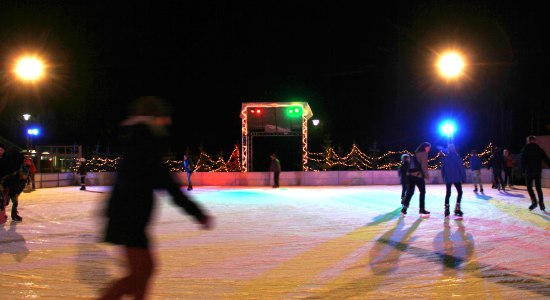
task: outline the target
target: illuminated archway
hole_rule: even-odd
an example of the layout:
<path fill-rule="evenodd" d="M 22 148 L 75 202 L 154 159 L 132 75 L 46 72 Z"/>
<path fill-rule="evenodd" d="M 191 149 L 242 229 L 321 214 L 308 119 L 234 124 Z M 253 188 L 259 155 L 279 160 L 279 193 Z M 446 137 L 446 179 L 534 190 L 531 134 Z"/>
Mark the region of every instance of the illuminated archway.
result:
<path fill-rule="evenodd" d="M 308 132 L 307 127 L 307 122 L 313 115 L 308 102 L 245 102 L 242 106 L 240 115 L 242 119 L 242 172 L 248 172 L 251 166 L 253 154 L 252 141 L 255 136 L 300 136 L 302 144 L 302 169 L 307 171 L 308 153 L 307 136 Z"/>

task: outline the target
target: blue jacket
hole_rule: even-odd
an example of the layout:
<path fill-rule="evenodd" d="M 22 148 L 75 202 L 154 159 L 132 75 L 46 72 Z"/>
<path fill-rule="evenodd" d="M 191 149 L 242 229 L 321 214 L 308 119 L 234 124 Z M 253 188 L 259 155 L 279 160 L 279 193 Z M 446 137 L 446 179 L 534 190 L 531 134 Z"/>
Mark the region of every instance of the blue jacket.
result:
<path fill-rule="evenodd" d="M 478 156 L 471 156 L 469 161 L 470 163 L 470 168 L 472 171 L 475 170 L 481 170 L 483 166 L 482 163 L 481 158 Z"/>
<path fill-rule="evenodd" d="M 454 153 L 450 153 L 444 157 L 441 169 L 442 176 L 445 182 L 446 183 L 466 182 L 466 177 L 465 168 L 462 159 L 458 154 Z"/>

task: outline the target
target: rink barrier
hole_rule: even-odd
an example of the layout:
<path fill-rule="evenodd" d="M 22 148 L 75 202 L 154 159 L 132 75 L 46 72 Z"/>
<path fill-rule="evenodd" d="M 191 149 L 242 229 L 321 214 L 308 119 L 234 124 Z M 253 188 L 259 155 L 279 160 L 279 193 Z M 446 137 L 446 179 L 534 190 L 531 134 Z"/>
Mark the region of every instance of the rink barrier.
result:
<path fill-rule="evenodd" d="M 372 171 L 337 171 L 315 172 L 302 172 L 298 171 L 280 172 L 280 186 L 346 186 L 369 185 L 400 185 L 396 170 L 374 170 Z M 195 172 L 192 176 L 193 186 L 272 186 L 272 173 L 268 172 Z M 80 186 L 80 175 L 73 173 L 37 173 L 35 176 L 36 188 L 42 188 L 68 186 Z M 89 172 L 86 178 L 86 186 L 104 186 L 113 185 L 116 177 L 117 172 L 101 172 L 97 173 Z M 430 179 L 427 184 L 443 184 L 440 170 L 430 170 Z M 491 170 L 483 169 L 481 173 L 482 183 L 491 185 L 492 177 Z M 542 186 L 550 189 L 550 169 L 543 169 Z M 187 185 L 187 179 L 185 173 L 181 172 L 172 173 L 181 185 Z M 467 183 L 471 183 L 471 173 L 467 171 Z"/>

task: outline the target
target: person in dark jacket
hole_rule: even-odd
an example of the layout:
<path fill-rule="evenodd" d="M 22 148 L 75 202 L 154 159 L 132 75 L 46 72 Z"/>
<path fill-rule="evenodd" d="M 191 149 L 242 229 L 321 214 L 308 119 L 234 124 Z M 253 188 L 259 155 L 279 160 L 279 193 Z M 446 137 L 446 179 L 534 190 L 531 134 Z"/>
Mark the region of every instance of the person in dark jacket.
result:
<path fill-rule="evenodd" d="M 483 166 L 482 163 L 481 159 L 478 154 L 476 150 L 471 150 L 471 155 L 469 160 L 470 166 L 471 171 L 472 181 L 474 185 L 474 192 L 478 193 L 478 186 L 479 184 L 480 192 L 483 193 L 484 191 L 481 178 L 481 170 Z"/>
<path fill-rule="evenodd" d="M 273 188 L 278 188 L 279 186 L 279 178 L 281 170 L 281 165 L 279 160 L 276 155 L 277 154 L 273 154 L 270 156 L 271 160 L 270 167 L 270 171 L 273 172 L 273 176 L 274 182 Z"/>
<path fill-rule="evenodd" d="M 419 190 L 419 215 L 429 216 L 430 212 L 425 209 L 425 195 L 426 191 L 425 184 L 425 180 L 430 179 L 430 175 L 428 171 L 428 155 L 432 145 L 428 142 L 423 142 L 416 149 L 413 157 L 411 157 L 411 165 L 407 176 L 408 184 L 406 197 L 405 197 L 401 211 L 401 215 L 406 215 L 412 197 L 416 186 Z M 413 168 L 413 161 L 415 165 Z"/>
<path fill-rule="evenodd" d="M 6 220 L 5 213 L 6 208 L 10 203 L 10 199 L 12 204 L 11 213 L 11 217 L 14 222 L 22 222 L 23 218 L 19 216 L 18 209 L 19 203 L 18 198 L 24 189 L 26 185 L 29 175 L 29 171 L 26 165 L 21 165 L 19 170 L 11 174 L 6 175 L 1 179 L 0 184 L 0 192 L 2 193 L 1 200 L 5 202 L 2 207 L 3 210 L 1 218 L 2 220 Z"/>
<path fill-rule="evenodd" d="M 187 190 L 190 191 L 193 189 L 191 178 L 194 168 L 193 162 L 191 158 L 188 154 L 184 154 L 183 161 L 183 168 L 187 176 L 188 187 Z"/>
<path fill-rule="evenodd" d="M 542 169 L 541 162 L 543 161 L 550 166 L 550 159 L 543 149 L 536 143 L 536 136 L 529 136 L 527 139 L 527 144 L 521 149 L 521 161 L 522 169 L 525 175 L 527 190 L 530 196 L 532 203 L 529 207 L 529 210 L 533 210 L 538 206 L 543 211 L 545 211 L 545 207 L 543 193 L 541 183 L 541 175 Z M 538 199 L 538 204 L 537 199 L 533 190 L 533 183 L 534 181 Z"/>
<path fill-rule="evenodd" d="M 80 190 L 86 190 L 86 178 L 88 170 L 88 166 L 85 158 L 82 158 L 81 157 L 79 166 L 78 171 L 80 178 L 80 183 L 81 187 Z"/>
<path fill-rule="evenodd" d="M 461 201 L 463 193 L 462 185 L 466 180 L 466 176 L 465 169 L 462 158 L 457 154 L 456 148 L 453 144 L 449 144 L 447 155 L 443 159 L 441 170 L 442 177 L 446 185 L 445 206 L 445 217 L 450 216 L 449 201 L 453 184 L 457 191 L 457 195 L 454 213 L 456 217 L 462 217 L 463 213 L 461 210 Z"/>
<path fill-rule="evenodd" d="M 184 194 L 175 180 L 166 164 L 162 161 L 159 147 L 161 140 L 167 136 L 167 127 L 171 122 L 169 105 L 162 98 L 148 96 L 136 99 L 129 108 L 130 114 L 122 123 L 120 141 L 123 152 L 116 181 L 107 203 L 106 212 L 107 222 L 104 233 L 104 241 L 125 247 L 128 274 L 124 277 L 113 282 L 100 299 L 119 299 L 129 294 L 134 299 L 143 299 L 146 295 L 149 282 L 155 267 L 154 259 L 150 250 L 149 239 L 146 233 L 146 229 L 151 219 L 155 189 L 166 189 L 174 203 L 195 219 L 197 223 L 201 224 L 203 229 L 211 229 L 213 225 L 213 218 L 206 214 L 201 207 Z"/>
<path fill-rule="evenodd" d="M 37 171 L 35 164 L 34 166 L 33 158 L 30 156 L 25 156 L 24 160 L 24 164 L 26 165 L 29 170 L 29 178 L 27 182 L 27 185 L 29 185 L 30 183 L 32 191 L 34 191 L 36 187 L 35 184 L 35 175 Z"/>
<path fill-rule="evenodd" d="M 406 153 L 405 153 L 401 155 L 401 164 L 399 167 L 398 171 L 398 175 L 400 178 L 400 182 L 402 187 L 401 196 L 401 204 L 403 204 L 404 198 L 405 200 L 408 185 L 407 176 L 408 170 L 409 172 L 410 160 L 410 155 Z"/>
<path fill-rule="evenodd" d="M 13 152 L 8 150 L 3 144 L 0 144 L 0 179 L 9 174 L 16 172 L 20 167 L 24 160 L 24 156 L 22 154 Z"/>
<path fill-rule="evenodd" d="M 495 187 L 500 191 L 500 190 L 505 191 L 505 187 L 503 183 L 502 173 L 504 164 L 504 158 L 501 150 L 500 147 L 495 146 L 493 150 L 492 155 L 489 161 L 488 168 L 492 169 L 493 179 L 495 183 Z"/>

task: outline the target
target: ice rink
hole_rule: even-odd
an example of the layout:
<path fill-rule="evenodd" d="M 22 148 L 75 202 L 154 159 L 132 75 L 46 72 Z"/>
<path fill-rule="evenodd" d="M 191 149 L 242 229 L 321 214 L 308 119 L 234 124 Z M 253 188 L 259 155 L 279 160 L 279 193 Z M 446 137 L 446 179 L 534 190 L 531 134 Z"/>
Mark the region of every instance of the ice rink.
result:
<path fill-rule="evenodd" d="M 153 281 L 149 299 L 550 299 L 550 216 L 538 210 L 528 211 L 530 201 L 524 185 L 503 193 L 485 186 L 485 194 L 474 194 L 471 185 L 466 184 L 462 207 L 465 214 L 463 221 L 443 218 L 445 186 L 427 185 L 427 209 L 432 212 L 431 218 L 418 218 L 418 191 L 414 195 L 407 217 L 400 217 L 400 186 L 294 187 L 197 187 L 189 194 L 216 218 L 215 230 L 201 231 L 191 218 L 172 204 L 166 194 L 159 193 L 155 217 L 150 228 L 158 266 Z M 7 223 L 0 227 L 0 299 L 94 299 L 109 282 L 122 275 L 120 249 L 100 241 L 103 223 L 101 211 L 111 187 L 90 186 L 86 192 L 74 187 L 40 189 L 20 196 L 20 214 L 24 219 L 22 223 Z M 454 189 L 450 203 L 454 207 L 456 193 Z M 550 188 L 543 191 L 550 199 Z"/>

